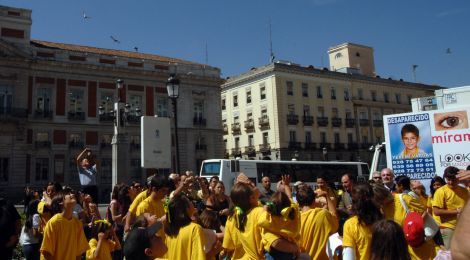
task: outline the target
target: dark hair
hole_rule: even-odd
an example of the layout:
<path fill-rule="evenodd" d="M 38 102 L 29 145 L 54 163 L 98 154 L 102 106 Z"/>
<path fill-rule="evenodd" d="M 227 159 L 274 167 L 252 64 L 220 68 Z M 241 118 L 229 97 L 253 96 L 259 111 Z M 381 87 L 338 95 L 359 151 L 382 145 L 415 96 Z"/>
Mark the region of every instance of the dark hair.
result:
<path fill-rule="evenodd" d="M 345 176 L 347 176 L 349 180 L 353 183 L 357 182 L 356 181 L 356 177 L 353 177 L 355 176 L 351 173 L 347 172 L 343 174 L 341 178 Z"/>
<path fill-rule="evenodd" d="M 352 192 L 353 210 L 355 214 L 358 218 L 360 223 L 367 225 L 370 225 L 374 223 L 383 218 L 383 216 L 380 210 L 377 206 L 373 201 L 373 191 L 371 186 L 367 183 L 361 183 L 354 186 Z"/>
<path fill-rule="evenodd" d="M 218 213 L 215 211 L 209 210 L 205 210 L 199 215 L 198 219 L 198 223 L 204 228 L 215 230 L 219 231 L 220 229 L 221 223 L 219 219 Z"/>
<path fill-rule="evenodd" d="M 279 216 L 283 215 L 281 213 L 283 209 L 291 206 L 291 202 L 289 198 L 285 193 L 280 191 L 276 191 L 270 198 L 268 203 L 266 203 L 267 209 L 267 210 L 271 215 L 275 216 Z M 292 220 L 293 219 L 295 218 L 295 213 L 297 213 L 293 210 L 292 209 L 289 213 L 288 218 Z"/>
<path fill-rule="evenodd" d="M 470 170 L 470 166 L 469 164 L 466 168 L 466 170 Z"/>
<path fill-rule="evenodd" d="M 213 176 L 211 177 L 209 182 L 212 182 L 213 179 L 215 179 L 219 180 L 219 177 L 217 176 Z"/>
<path fill-rule="evenodd" d="M 152 177 L 150 181 L 150 188 L 156 188 L 157 190 L 161 189 L 166 188 L 172 189 L 174 187 L 174 183 L 169 180 L 169 179 L 162 175 L 156 175 Z"/>
<path fill-rule="evenodd" d="M 450 167 L 447 167 L 444 171 L 443 177 L 446 178 L 451 179 L 455 179 L 456 177 L 456 176 L 460 170 L 457 168 L 453 166 L 448 166 Z"/>
<path fill-rule="evenodd" d="M 406 124 L 402 127 L 401 131 L 401 135 L 402 137 L 407 133 L 412 133 L 419 137 L 419 130 L 415 125 L 411 124 Z"/>
<path fill-rule="evenodd" d="M 310 206 L 315 200 L 315 194 L 312 188 L 308 185 L 299 185 L 296 195 L 296 199 L 299 205 L 302 206 Z"/>
<path fill-rule="evenodd" d="M 128 186 L 125 184 L 123 184 L 118 191 L 118 193 L 117 200 L 120 206 L 120 213 L 123 215 L 127 214 L 127 212 L 132 202 L 130 197 L 129 194 L 129 186 Z"/>
<path fill-rule="evenodd" d="M 326 174 L 321 174 L 323 173 L 319 174 L 318 174 L 316 178 L 317 179 L 322 179 L 326 182 L 328 183 L 328 179 L 326 178 Z"/>
<path fill-rule="evenodd" d="M 411 258 L 409 253 L 407 249 L 407 244 L 404 233 L 402 229 L 398 224 L 391 220 L 382 220 L 373 225 L 373 229 L 372 240 L 370 249 L 371 251 L 371 260 L 410 260 Z"/>
<path fill-rule="evenodd" d="M 104 233 L 110 229 L 112 227 L 110 223 L 104 220 L 98 220 L 93 223 L 92 224 L 91 233 L 91 237 L 97 239 L 98 239 L 98 234 L 100 233 Z"/>
<path fill-rule="evenodd" d="M 433 197 L 436 190 L 433 186 L 434 186 L 434 183 L 438 182 L 442 184 L 443 185 L 447 184 L 446 183 L 445 181 L 442 177 L 438 176 L 434 176 L 436 177 L 432 178 L 430 186 L 431 198 Z"/>
<path fill-rule="evenodd" d="M 111 199 L 113 200 L 117 200 L 118 199 L 118 195 L 121 187 L 122 187 L 123 184 L 119 183 L 120 184 L 115 184 L 112 191 L 111 195 Z"/>
<path fill-rule="evenodd" d="M 62 192 L 58 192 L 60 193 L 56 193 L 51 202 L 51 216 L 53 216 L 58 213 L 61 213 L 63 210 L 63 203 L 66 193 Z"/>
<path fill-rule="evenodd" d="M 230 197 L 232 201 L 233 205 L 231 212 L 233 213 L 231 215 L 238 214 L 238 222 L 236 226 L 239 230 L 243 232 L 246 224 L 247 218 L 247 213 L 252 207 L 250 203 L 250 197 L 253 193 L 253 189 L 249 184 L 243 183 L 236 183 L 233 187 L 231 191 Z M 241 210 L 241 212 L 237 212 L 234 207 L 239 207 Z"/>
<path fill-rule="evenodd" d="M 27 207 L 26 214 L 25 228 L 26 230 L 30 230 L 33 226 L 33 216 L 36 214 L 38 214 L 37 207 L 38 209 L 39 200 L 34 200 L 30 201 Z"/>
<path fill-rule="evenodd" d="M 399 175 L 401 176 L 397 176 L 395 179 L 396 184 L 402 186 L 404 190 L 411 190 L 410 185 L 410 179 L 409 177 L 404 175 Z"/>
<path fill-rule="evenodd" d="M 53 186 L 55 192 L 57 193 L 62 191 L 63 190 L 62 185 L 58 182 L 48 182 L 47 187 L 46 185 L 46 189 L 48 186 Z"/>
<path fill-rule="evenodd" d="M 180 228 L 181 228 L 191 223 L 191 216 L 188 215 L 187 211 L 190 206 L 191 202 L 185 195 L 180 193 L 176 195 L 169 201 L 168 206 L 168 211 L 166 214 L 167 221 L 165 224 L 165 230 L 166 234 L 172 237 L 178 235 Z"/>
<path fill-rule="evenodd" d="M 132 225 L 132 229 L 137 228 L 144 228 L 148 226 L 148 222 L 146 216 L 145 218 L 145 214 L 142 214 L 137 217 Z"/>

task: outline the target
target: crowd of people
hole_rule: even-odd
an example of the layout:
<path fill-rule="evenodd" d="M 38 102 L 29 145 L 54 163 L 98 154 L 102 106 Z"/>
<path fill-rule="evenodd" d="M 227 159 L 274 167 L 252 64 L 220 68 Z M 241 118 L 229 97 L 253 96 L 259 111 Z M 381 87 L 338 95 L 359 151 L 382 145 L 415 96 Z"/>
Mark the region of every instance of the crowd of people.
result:
<path fill-rule="evenodd" d="M 334 189 L 328 176 L 317 176 L 316 187 L 300 182 L 292 184 L 288 175 L 283 176 L 274 186 L 266 175 L 260 181 L 260 188 L 242 173 L 238 175 L 231 191 L 225 191 L 224 184 L 215 175 L 209 180 L 195 176 L 192 172 L 177 174 L 151 176 L 143 186 L 139 183 L 119 184 L 112 188 L 111 200 L 103 217 L 100 213 L 93 196 L 85 191 L 77 191 L 57 183 L 49 183 L 43 193 L 33 191 L 25 209 L 26 218 L 22 224 L 19 215 L 6 200 L 0 200 L 2 232 L 0 254 L 8 259 L 19 237 L 23 255 L 27 259 L 193 259 L 417 259 L 451 258 L 469 259 L 469 249 L 462 244 L 469 239 L 470 208 L 465 206 L 469 196 L 470 171 L 461 171 L 454 167 L 447 167 L 442 177 L 435 177 L 432 181 L 429 196 L 421 182 L 413 181 L 403 175 L 395 177 L 392 170 L 387 168 L 373 174 L 370 181 L 358 183 L 352 174 L 345 172 L 341 178 L 341 189 Z M 430 218 L 436 225 L 428 228 Z M 88 175 L 97 175 L 96 170 Z M 462 224 L 465 218 L 468 224 Z"/>

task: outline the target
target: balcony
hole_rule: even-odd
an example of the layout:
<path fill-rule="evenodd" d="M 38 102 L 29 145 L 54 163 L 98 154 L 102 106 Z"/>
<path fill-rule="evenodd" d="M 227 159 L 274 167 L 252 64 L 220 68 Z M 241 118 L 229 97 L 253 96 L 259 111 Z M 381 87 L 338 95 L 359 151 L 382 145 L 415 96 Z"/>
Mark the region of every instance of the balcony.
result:
<path fill-rule="evenodd" d="M 112 112 L 108 112 L 110 113 L 105 113 L 101 115 L 99 115 L 99 121 L 102 122 L 113 122 L 114 120 L 114 113 Z"/>
<path fill-rule="evenodd" d="M 255 147 L 254 145 L 248 145 L 250 146 L 246 146 L 244 149 L 244 154 L 248 155 L 249 156 L 255 156 L 256 152 Z"/>
<path fill-rule="evenodd" d="M 255 126 L 254 121 L 253 119 L 249 119 L 249 120 L 244 121 L 244 124 L 245 130 L 247 133 L 252 132 L 256 131 L 255 130 Z"/>
<path fill-rule="evenodd" d="M 130 145 L 130 150 L 140 150 L 141 148 L 141 143 L 139 143 L 131 142 Z"/>
<path fill-rule="evenodd" d="M 316 150 L 317 148 L 317 144 L 315 143 L 309 142 L 311 143 L 305 143 L 305 150 Z"/>
<path fill-rule="evenodd" d="M 356 120 L 351 118 L 346 118 L 345 120 L 345 124 L 347 128 L 354 128 L 356 124 Z"/>
<path fill-rule="evenodd" d="M 4 107 L 0 107 L 0 121 L 7 121 L 14 118 L 27 118 L 28 116 L 28 109 L 24 108 Z"/>
<path fill-rule="evenodd" d="M 35 141 L 35 148 L 38 149 L 47 149 L 51 148 L 51 141 Z"/>
<path fill-rule="evenodd" d="M 103 149 L 110 149 L 112 148 L 112 144 L 109 142 L 101 142 L 100 144 L 100 148 Z"/>
<path fill-rule="evenodd" d="M 329 143 L 320 143 L 319 145 L 320 149 L 326 148 L 327 150 L 331 149 L 331 144 Z"/>
<path fill-rule="evenodd" d="M 332 118 L 332 126 L 335 127 L 341 127 L 342 123 L 342 118 Z"/>
<path fill-rule="evenodd" d="M 265 153 L 269 153 L 271 149 L 270 144 L 266 144 L 268 143 L 264 144 L 260 144 L 259 147 L 259 151 L 264 154 Z"/>
<path fill-rule="evenodd" d="M 287 115 L 287 121 L 288 125 L 297 125 L 299 121 L 299 116 L 294 114 L 291 114 Z"/>
<path fill-rule="evenodd" d="M 223 127 L 223 134 L 226 135 L 228 134 L 228 128 L 227 124 L 224 124 Z"/>
<path fill-rule="evenodd" d="M 207 151 L 207 145 L 205 144 L 195 144 L 195 150 L 198 151 Z"/>
<path fill-rule="evenodd" d="M 301 149 L 301 143 L 299 142 L 290 141 L 288 147 L 288 148 L 293 150 L 297 149 Z"/>
<path fill-rule="evenodd" d="M 70 120 L 77 121 L 81 121 L 85 120 L 85 112 L 79 112 L 69 111 L 67 114 L 67 118 Z"/>
<path fill-rule="evenodd" d="M 34 113 L 34 118 L 37 119 L 51 119 L 53 116 L 53 111 L 51 110 L 35 110 Z"/>
<path fill-rule="evenodd" d="M 376 127 L 383 127 L 383 120 L 373 120 L 373 126 Z"/>
<path fill-rule="evenodd" d="M 235 148 L 232 148 L 231 151 L 231 155 L 234 156 L 241 156 L 241 151 L 239 147 Z"/>
<path fill-rule="evenodd" d="M 358 144 L 356 143 L 348 143 L 347 148 L 349 150 L 357 150 L 358 148 Z"/>
<path fill-rule="evenodd" d="M 196 126 L 202 127 L 206 126 L 206 119 L 201 117 L 194 117 L 193 120 L 193 125 Z"/>
<path fill-rule="evenodd" d="M 240 123 L 233 123 L 231 127 L 232 133 L 233 134 L 240 134 L 241 132 L 241 130 Z"/>
<path fill-rule="evenodd" d="M 327 117 L 317 117 L 317 122 L 318 126 L 322 126 L 323 127 L 328 126 L 329 120 L 329 118 Z"/>
<path fill-rule="evenodd" d="M 361 127 L 362 126 L 370 126 L 370 120 L 368 119 L 360 119 L 359 123 Z"/>
<path fill-rule="evenodd" d="M 314 117 L 312 116 L 303 116 L 303 122 L 304 126 L 312 126 L 314 122 Z"/>
<path fill-rule="evenodd" d="M 341 143 L 334 143 L 334 149 L 337 150 L 344 150 L 345 148 L 345 144 Z"/>
<path fill-rule="evenodd" d="M 84 143 L 81 141 L 80 141 L 72 140 L 74 141 L 70 141 L 69 144 L 69 148 L 72 149 L 83 149 L 84 147 Z"/>
<path fill-rule="evenodd" d="M 361 143 L 361 149 L 366 149 L 367 150 L 372 146 L 374 145 L 370 143 Z"/>
<path fill-rule="evenodd" d="M 141 116 L 133 115 L 128 115 L 127 118 L 127 123 L 132 124 L 140 124 L 140 120 Z"/>
<path fill-rule="evenodd" d="M 270 128 L 270 126 L 269 117 L 267 116 L 263 116 L 259 118 L 259 126 L 261 130 L 266 130 Z"/>

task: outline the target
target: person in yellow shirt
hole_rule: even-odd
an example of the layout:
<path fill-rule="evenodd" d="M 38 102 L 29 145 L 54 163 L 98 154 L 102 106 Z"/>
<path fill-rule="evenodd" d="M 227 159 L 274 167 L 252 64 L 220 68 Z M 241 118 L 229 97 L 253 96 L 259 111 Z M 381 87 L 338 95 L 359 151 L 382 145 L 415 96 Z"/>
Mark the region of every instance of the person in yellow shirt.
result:
<path fill-rule="evenodd" d="M 315 194 L 312 188 L 307 185 L 302 185 L 298 187 L 298 191 L 296 195 L 296 198 L 301 210 L 300 219 L 301 226 L 300 229 L 300 243 L 301 251 L 307 252 L 311 259 L 327 260 L 326 247 L 329 236 L 336 232 L 338 228 L 338 221 L 336 217 L 336 209 L 326 192 L 321 193 L 319 194 L 325 196 L 328 206 L 328 210 L 321 208 L 315 208 Z"/>
<path fill-rule="evenodd" d="M 76 218 L 73 217 L 73 207 L 75 206 L 76 202 L 75 196 L 71 193 L 58 193 L 53 199 L 51 204 L 52 208 L 62 208 L 62 212 L 55 215 L 47 222 L 44 231 L 43 241 L 40 249 L 41 255 L 41 259 L 50 260 L 55 259 L 59 260 L 68 259 L 81 259 L 81 255 L 88 250 L 89 246 L 83 230 L 82 222 Z"/>
<path fill-rule="evenodd" d="M 142 227 L 136 227 L 132 228 L 127 237 L 124 243 L 123 248 L 123 252 L 126 260 L 151 260 L 163 258 L 168 249 L 165 244 L 162 238 L 157 235 L 162 228 L 162 224 L 160 221 L 156 221 L 156 222 L 148 226 Z"/>
<path fill-rule="evenodd" d="M 158 217 L 159 218 L 165 215 L 163 204 L 163 200 L 169 193 L 171 187 L 171 183 L 165 176 L 161 175 L 155 175 L 151 180 L 149 189 L 150 191 L 150 195 L 140 203 L 137 207 L 136 212 L 136 217 L 144 213 L 149 213 Z"/>
<path fill-rule="evenodd" d="M 231 259 L 239 259 L 243 257 L 244 253 L 243 246 L 240 242 L 240 237 L 239 231 L 236 227 L 235 222 L 235 216 L 229 216 L 226 223 L 224 230 L 223 244 L 222 245 L 223 249 L 220 256 L 227 256 Z"/>
<path fill-rule="evenodd" d="M 372 225 L 383 218 L 383 216 L 380 210 L 376 205 L 373 200 L 374 195 L 372 187 L 366 183 L 362 183 L 354 186 L 352 191 L 353 211 L 354 215 L 345 222 L 343 230 L 343 259 L 349 260 L 352 259 L 370 259 L 370 249 L 372 238 Z"/>
<path fill-rule="evenodd" d="M 105 220 L 95 220 L 92 227 L 91 238 L 89 242 L 90 249 L 86 253 L 86 259 L 107 260 L 112 260 L 112 255 L 111 255 L 114 250 L 120 250 L 121 246 L 119 240 L 114 231 L 110 223 Z"/>
<path fill-rule="evenodd" d="M 59 183 L 55 183 L 51 182 L 47 184 L 46 191 L 43 192 L 43 197 L 39 203 L 37 207 L 37 210 L 40 217 L 40 220 L 39 233 L 43 234 L 43 231 L 47 223 L 53 215 L 51 211 L 51 204 L 52 200 L 56 193 L 61 191 L 62 187 Z"/>
<path fill-rule="evenodd" d="M 444 177 L 447 183 L 447 184 L 437 190 L 434 195 L 432 205 L 434 214 L 440 218 L 441 228 L 441 232 L 444 242 L 445 249 L 450 249 L 451 242 L 458 218 L 463 208 L 469 197 L 469 193 L 467 189 L 459 186 L 459 182 L 456 177 L 459 172 L 458 168 L 449 165 L 444 172 Z"/>
<path fill-rule="evenodd" d="M 166 234 L 165 243 L 168 248 L 167 257 L 169 259 L 190 260 L 212 258 L 221 251 L 221 242 L 216 242 L 206 255 L 204 249 L 205 239 L 202 227 L 198 224 L 192 222 L 192 218 L 196 211 L 195 207 L 187 197 L 183 194 L 179 193 L 172 198 L 165 207 L 166 207 L 166 221 L 164 226 L 165 234 Z"/>
<path fill-rule="evenodd" d="M 124 232 L 126 233 L 130 231 L 131 227 L 134 222 L 135 221 L 137 208 L 140 203 L 148 197 L 149 197 L 151 193 L 151 189 L 146 189 L 139 193 L 132 202 L 125 217 L 125 221 Z"/>

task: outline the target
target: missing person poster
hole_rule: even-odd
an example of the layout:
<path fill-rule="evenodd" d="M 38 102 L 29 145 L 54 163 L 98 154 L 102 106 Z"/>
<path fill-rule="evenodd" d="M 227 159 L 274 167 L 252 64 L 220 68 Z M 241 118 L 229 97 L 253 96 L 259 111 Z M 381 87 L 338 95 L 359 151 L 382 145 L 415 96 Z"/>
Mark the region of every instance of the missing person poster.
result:
<path fill-rule="evenodd" d="M 391 166 L 396 175 L 406 175 L 413 180 L 428 180 L 432 178 L 436 175 L 442 176 L 445 168 L 452 166 L 462 169 L 466 169 L 470 164 L 470 136 L 469 121 L 470 109 L 453 109 L 449 110 L 423 111 L 419 112 L 384 116 L 384 126 L 387 149 L 387 165 Z"/>

